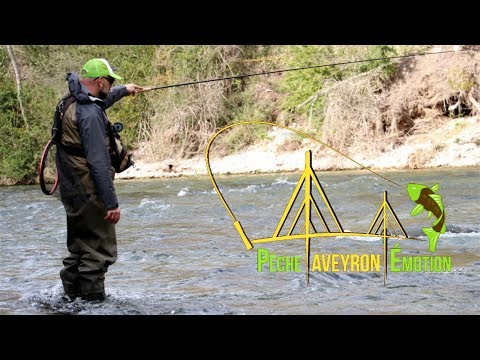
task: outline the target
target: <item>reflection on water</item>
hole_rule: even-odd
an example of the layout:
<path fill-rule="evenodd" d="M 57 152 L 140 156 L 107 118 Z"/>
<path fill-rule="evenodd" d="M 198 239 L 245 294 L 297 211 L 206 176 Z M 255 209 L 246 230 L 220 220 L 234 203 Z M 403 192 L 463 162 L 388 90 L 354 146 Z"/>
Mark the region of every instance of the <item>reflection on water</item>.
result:
<path fill-rule="evenodd" d="M 410 181 L 430 185 L 438 182 L 446 211 L 447 233 L 440 237 L 436 255 L 452 256 L 452 273 L 389 273 L 387 286 L 383 287 L 383 273 L 311 273 L 308 288 L 305 279 L 304 241 L 292 241 L 263 244 L 247 252 L 232 222 L 206 177 L 117 182 L 117 189 L 123 216 L 117 227 L 119 254 L 117 263 L 111 266 L 106 276 L 107 302 L 98 304 L 86 303 L 79 299 L 71 303 L 61 301 L 62 289 L 58 273 L 62 265 L 61 260 L 66 254 L 66 227 L 63 207 L 57 199 L 43 195 L 37 186 L 0 187 L 0 220 L 4 228 L 0 237 L 0 314 L 314 314 L 423 313 L 434 314 L 479 313 L 480 226 L 477 220 L 480 206 L 478 169 L 386 172 L 389 178 L 405 186 L 401 189 L 366 172 L 344 172 L 316 173 L 344 229 L 357 232 L 366 232 L 383 199 L 383 191 L 388 191 L 388 199 L 409 235 L 421 237 L 422 241 L 405 240 L 400 244 L 406 253 L 427 255 L 427 241 L 420 229 L 434 221 L 434 217 L 427 219 L 425 214 L 412 218 L 409 213 L 413 205 L 406 192 L 406 186 Z M 301 174 L 266 175 L 218 177 L 217 181 L 230 207 L 250 238 L 271 236 Z M 381 239 L 331 238 L 312 240 L 311 253 L 382 253 Z M 256 251 L 258 247 L 283 255 L 302 255 L 302 272 L 257 272 Z"/>

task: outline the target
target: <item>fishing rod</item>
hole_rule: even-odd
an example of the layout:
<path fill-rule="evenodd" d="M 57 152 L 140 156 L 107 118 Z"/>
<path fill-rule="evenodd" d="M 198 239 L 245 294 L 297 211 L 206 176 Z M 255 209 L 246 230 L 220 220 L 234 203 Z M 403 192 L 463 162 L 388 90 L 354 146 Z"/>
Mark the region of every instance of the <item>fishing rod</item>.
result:
<path fill-rule="evenodd" d="M 400 55 L 388 57 L 377 58 L 358 60 L 346 61 L 344 62 L 314 65 L 284 69 L 267 71 L 248 74 L 243 74 L 219 78 L 215 78 L 203 80 L 168 85 L 144 87 L 142 91 L 143 92 L 154 90 L 162 89 L 185 86 L 219 81 L 242 78 L 286 72 L 297 71 L 301 70 L 325 67 L 332 66 L 336 66 L 376 61 L 385 60 L 414 57 L 418 56 L 435 55 L 449 53 L 469 51 L 476 51 L 472 49 L 463 49 L 461 50 L 452 50 L 436 52 L 427 52 L 404 55 Z"/>

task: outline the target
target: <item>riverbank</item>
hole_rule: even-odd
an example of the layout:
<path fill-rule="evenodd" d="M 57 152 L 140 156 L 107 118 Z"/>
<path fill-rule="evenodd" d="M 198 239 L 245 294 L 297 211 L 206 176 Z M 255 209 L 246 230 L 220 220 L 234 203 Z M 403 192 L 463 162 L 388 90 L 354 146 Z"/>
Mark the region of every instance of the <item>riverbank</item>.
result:
<path fill-rule="evenodd" d="M 401 145 L 391 144 L 390 150 L 372 155 L 363 154 L 359 152 L 347 154 L 353 159 L 364 166 L 374 169 L 417 169 L 446 167 L 480 166 L 480 121 L 478 116 L 464 118 L 446 119 L 428 132 L 418 133 L 408 136 Z M 269 140 L 255 145 L 241 152 L 220 158 L 211 150 L 210 157 L 211 170 L 215 174 L 242 174 L 288 172 L 297 171 L 304 168 L 305 154 L 306 150 L 312 150 L 314 169 L 319 171 L 361 169 L 359 165 L 316 142 L 306 139 L 294 150 L 287 150 L 291 135 L 288 130 L 276 128 L 269 133 Z M 195 176 L 206 175 L 207 171 L 204 154 L 190 159 L 166 159 L 160 162 L 146 162 L 141 159 L 136 160 L 136 165 L 121 174 L 117 174 L 117 179 L 138 179 L 164 177 Z"/>

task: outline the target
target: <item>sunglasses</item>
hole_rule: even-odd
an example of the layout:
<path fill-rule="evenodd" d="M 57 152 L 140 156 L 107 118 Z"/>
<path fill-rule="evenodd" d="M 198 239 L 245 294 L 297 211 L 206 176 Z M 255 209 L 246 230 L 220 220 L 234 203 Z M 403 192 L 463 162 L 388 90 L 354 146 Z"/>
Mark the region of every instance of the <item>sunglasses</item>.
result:
<path fill-rule="evenodd" d="M 114 84 L 115 80 L 113 77 L 109 76 L 105 77 L 102 78 L 106 79 L 107 79 L 107 80 L 111 86 Z"/>

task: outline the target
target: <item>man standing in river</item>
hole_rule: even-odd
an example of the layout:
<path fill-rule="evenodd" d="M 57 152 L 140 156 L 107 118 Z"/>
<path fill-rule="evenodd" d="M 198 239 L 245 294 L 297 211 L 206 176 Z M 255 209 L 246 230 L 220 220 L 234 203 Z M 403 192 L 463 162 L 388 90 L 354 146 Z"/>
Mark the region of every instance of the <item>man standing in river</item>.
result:
<path fill-rule="evenodd" d="M 111 164 L 110 125 L 105 110 L 126 95 L 134 95 L 142 91 L 142 87 L 132 84 L 113 86 L 115 80 L 123 79 L 114 72 L 106 59 L 94 58 L 85 63 L 80 74 L 81 80 L 75 72 L 67 74 L 69 92 L 57 106 L 56 116 L 61 118 L 60 134 L 57 141 L 57 163 L 61 199 L 66 211 L 67 219 L 67 245 L 69 254 L 63 261 L 64 267 L 59 271 L 67 301 L 79 297 L 88 301 L 102 301 L 106 299 L 104 285 L 105 275 L 109 266 L 117 260 L 117 249 L 115 225 L 120 219 L 120 210 L 113 183 L 115 171 Z"/>

